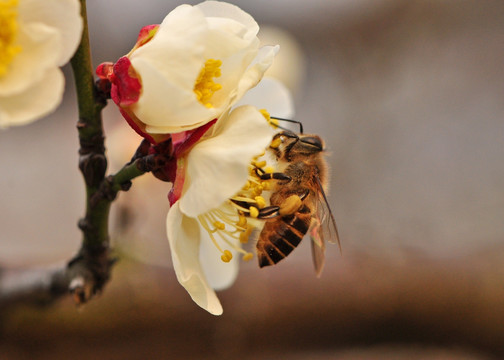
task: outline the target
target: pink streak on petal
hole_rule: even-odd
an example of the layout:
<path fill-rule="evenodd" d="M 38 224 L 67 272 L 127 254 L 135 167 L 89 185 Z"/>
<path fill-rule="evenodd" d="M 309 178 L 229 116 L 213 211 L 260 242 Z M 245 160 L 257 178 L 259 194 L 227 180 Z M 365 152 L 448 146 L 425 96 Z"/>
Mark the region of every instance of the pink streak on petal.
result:
<path fill-rule="evenodd" d="M 130 60 L 126 57 L 121 57 L 114 65 L 112 74 L 108 77 L 112 83 L 111 94 L 112 99 L 118 106 L 123 107 L 131 105 L 137 102 L 140 96 L 141 84 L 131 64 Z"/>

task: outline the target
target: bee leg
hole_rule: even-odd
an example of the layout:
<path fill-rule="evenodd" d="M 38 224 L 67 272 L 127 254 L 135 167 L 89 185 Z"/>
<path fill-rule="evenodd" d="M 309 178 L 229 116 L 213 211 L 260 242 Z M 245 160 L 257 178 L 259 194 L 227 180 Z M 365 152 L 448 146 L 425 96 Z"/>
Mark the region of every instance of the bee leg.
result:
<path fill-rule="evenodd" d="M 301 200 L 303 200 L 309 195 L 310 191 L 309 189 L 305 189 L 304 193 L 300 195 L 299 196 Z"/>
<path fill-rule="evenodd" d="M 280 215 L 279 211 L 281 207 L 277 206 L 267 206 L 269 207 L 265 207 L 259 210 L 259 214 L 257 218 L 260 219 L 266 220 L 267 219 L 271 219 Z"/>
<path fill-rule="evenodd" d="M 278 180 L 282 180 L 291 181 L 292 179 L 291 177 L 283 173 L 278 172 L 270 173 L 265 173 L 262 169 L 258 168 L 256 168 L 256 175 L 262 180 L 272 180 L 270 179 Z"/>

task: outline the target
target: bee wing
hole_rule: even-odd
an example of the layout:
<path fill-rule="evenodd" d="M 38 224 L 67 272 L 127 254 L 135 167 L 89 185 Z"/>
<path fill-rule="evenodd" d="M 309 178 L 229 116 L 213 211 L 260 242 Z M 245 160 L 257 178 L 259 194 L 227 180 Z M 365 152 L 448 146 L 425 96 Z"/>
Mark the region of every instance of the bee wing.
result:
<path fill-rule="evenodd" d="M 320 222 L 320 232 L 322 240 L 326 240 L 331 243 L 337 243 L 341 253 L 341 246 L 338 233 L 336 222 L 332 213 L 330 209 L 328 201 L 322 186 L 318 177 L 316 177 L 317 187 L 318 194 L 316 202 L 316 215 Z"/>
<path fill-rule="evenodd" d="M 322 237 L 321 229 L 321 225 L 319 219 L 313 216 L 310 232 L 311 242 L 312 258 L 316 273 L 317 277 L 320 277 L 324 266 L 325 260 L 325 243 Z"/>
<path fill-rule="evenodd" d="M 324 191 L 319 179 L 316 177 L 317 190 L 316 203 L 315 201 L 316 210 L 313 216 L 310 230 L 312 257 L 316 273 L 318 277 L 321 275 L 325 261 L 325 242 L 326 240 L 332 243 L 338 243 L 341 253 L 341 248 L 336 223 L 331 211 Z"/>

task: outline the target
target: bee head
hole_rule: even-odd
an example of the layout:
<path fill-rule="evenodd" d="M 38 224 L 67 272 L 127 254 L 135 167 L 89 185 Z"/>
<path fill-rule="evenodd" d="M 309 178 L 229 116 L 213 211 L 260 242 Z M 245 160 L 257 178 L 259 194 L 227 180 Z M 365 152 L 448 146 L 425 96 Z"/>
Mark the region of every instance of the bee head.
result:
<path fill-rule="evenodd" d="M 288 161 L 293 161 L 298 156 L 305 158 L 314 155 L 316 155 L 323 151 L 323 141 L 318 135 L 307 135 L 299 134 L 299 135 L 289 131 L 284 131 L 276 135 L 282 139 L 282 143 L 278 150 L 280 150 L 278 155 Z"/>
<path fill-rule="evenodd" d="M 303 135 L 299 137 L 300 142 L 302 147 L 313 153 L 317 153 L 323 151 L 323 144 L 322 140 L 319 136 L 315 135 Z"/>

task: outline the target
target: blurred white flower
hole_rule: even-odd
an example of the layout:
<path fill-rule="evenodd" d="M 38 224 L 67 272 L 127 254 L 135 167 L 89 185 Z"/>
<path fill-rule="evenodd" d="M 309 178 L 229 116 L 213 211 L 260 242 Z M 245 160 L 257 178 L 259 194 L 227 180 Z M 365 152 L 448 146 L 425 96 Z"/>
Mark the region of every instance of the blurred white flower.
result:
<path fill-rule="evenodd" d="M 159 26 L 149 26 L 142 29 L 136 44 L 132 51 L 111 67 L 98 67 L 97 72 L 101 77 L 108 77 L 112 84 L 112 97 L 132 127 L 143 136 L 155 142 L 165 140 L 164 134 L 175 133 L 197 128 L 219 117 L 240 99 L 248 90 L 257 85 L 272 62 L 278 50 L 278 46 L 265 46 L 261 48 L 257 35 L 259 27 L 251 16 L 235 6 L 224 2 L 207 1 L 194 6 L 182 5 L 170 12 Z"/>
<path fill-rule="evenodd" d="M 306 56 L 298 40 L 292 34 L 281 28 L 274 26 L 261 26 L 259 37 L 262 44 L 279 44 L 281 50 L 275 58 L 275 60 L 271 67 L 267 70 L 265 76 L 274 78 L 278 80 L 288 88 L 295 98 L 302 98 L 306 80 Z"/>
<path fill-rule="evenodd" d="M 80 42 L 83 24 L 80 14 L 80 4 L 78 0 L 5 0 L 0 2 L 0 128 L 27 124 L 52 112 L 61 103 L 64 87 L 64 76 L 59 67 L 68 62 Z"/>

